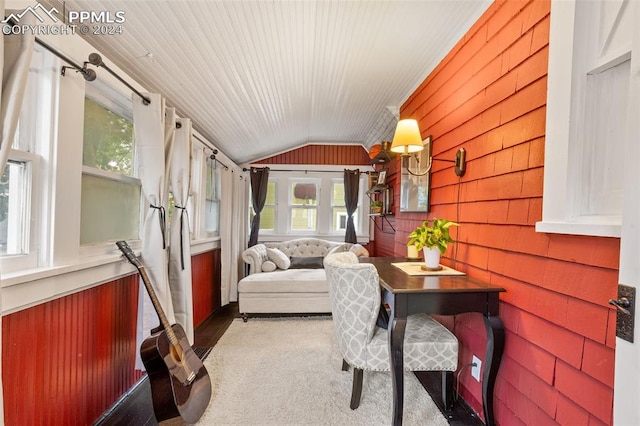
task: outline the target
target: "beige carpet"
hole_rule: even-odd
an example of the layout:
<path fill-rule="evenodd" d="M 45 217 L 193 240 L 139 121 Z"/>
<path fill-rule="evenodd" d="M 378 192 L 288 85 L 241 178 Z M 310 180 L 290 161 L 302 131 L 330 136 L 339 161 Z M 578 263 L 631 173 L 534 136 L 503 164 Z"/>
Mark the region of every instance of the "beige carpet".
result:
<path fill-rule="evenodd" d="M 333 323 L 329 318 L 316 317 L 307 319 L 251 319 L 246 323 L 236 319 L 204 361 L 211 378 L 213 390 L 210 405 L 197 425 L 391 425 L 391 381 L 389 372 L 365 372 L 361 403 L 357 411 L 349 408 L 353 371 L 341 372 L 342 360 L 338 353 L 333 334 Z M 448 425 L 427 393 L 412 373 L 405 373 L 404 425 Z"/>

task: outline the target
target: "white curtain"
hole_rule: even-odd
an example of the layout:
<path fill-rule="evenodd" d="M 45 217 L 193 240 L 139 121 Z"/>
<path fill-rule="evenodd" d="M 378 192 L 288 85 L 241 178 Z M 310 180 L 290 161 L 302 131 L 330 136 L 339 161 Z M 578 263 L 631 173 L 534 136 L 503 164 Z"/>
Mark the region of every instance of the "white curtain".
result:
<path fill-rule="evenodd" d="M 248 210 L 247 189 L 247 180 L 229 169 L 225 169 L 222 173 L 221 182 L 221 218 L 220 222 L 221 236 L 221 302 L 223 306 L 230 302 L 237 301 L 237 282 L 243 277 L 244 263 L 240 257 L 247 244 L 247 214 Z"/>
<path fill-rule="evenodd" d="M 238 237 L 233 234 L 233 220 L 235 213 L 233 210 L 233 176 L 231 170 L 224 168 L 221 174 L 220 216 L 221 254 L 221 306 L 227 305 L 230 301 L 232 281 L 238 273 L 233 273 L 237 269 L 233 266 L 232 245 L 232 241 Z"/>
<path fill-rule="evenodd" d="M 170 174 L 171 191 L 173 195 L 175 207 L 171 217 L 170 236 L 169 281 L 176 320 L 183 328 L 192 345 L 194 341 L 193 307 L 192 300 L 192 282 L 189 221 L 186 208 L 190 189 L 191 148 L 192 144 L 192 125 L 190 119 L 180 119 L 181 127 L 176 130 Z"/>
<path fill-rule="evenodd" d="M 34 44 L 34 37 L 28 34 L 23 35 L 3 35 L 3 41 L 0 45 L 0 66 L 2 70 L 2 87 L 0 92 L 2 121 L 2 139 L 0 143 L 0 176 L 3 172 L 8 158 L 9 150 L 13 142 L 22 105 Z M 0 424 L 4 424 L 3 396 L 2 379 L 0 374 Z M 0 342 L 2 342 L 1 321 L 2 293 L 0 284 Z M 4 0 L 0 0 L 0 10 L 4 17 Z M 1 350 L 0 352 L 0 372 L 2 369 Z M 28 25 L 33 22 L 23 22 Z"/>
<path fill-rule="evenodd" d="M 175 127 L 175 112 L 168 111 L 168 117 L 165 121 L 165 102 L 159 94 L 145 94 L 152 102 L 147 106 L 137 95 L 133 94 L 134 129 L 138 155 L 138 175 L 142 183 L 142 188 L 148 207 L 141 234 L 142 244 L 142 260 L 161 307 L 170 324 L 176 323 L 168 280 L 167 255 L 167 242 L 165 238 L 166 221 L 165 216 L 168 190 L 165 172 L 167 157 L 171 157 L 173 134 Z M 159 324 L 157 315 L 144 286 L 141 281 L 138 317 L 137 342 L 139 346 L 150 334 L 150 330 Z M 144 369 L 138 353 L 136 368 Z M 165 133 L 171 134 L 165 138 Z"/>

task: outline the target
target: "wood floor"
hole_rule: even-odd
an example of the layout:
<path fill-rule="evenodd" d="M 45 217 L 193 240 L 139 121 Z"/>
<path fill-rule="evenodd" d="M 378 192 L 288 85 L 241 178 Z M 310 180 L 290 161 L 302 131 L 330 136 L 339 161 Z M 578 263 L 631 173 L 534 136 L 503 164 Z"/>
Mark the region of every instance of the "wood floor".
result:
<path fill-rule="evenodd" d="M 145 377 L 96 422 L 95 426 L 154 426 L 159 424 L 154 418 L 149 381 Z M 195 352 L 200 355 L 206 354 L 217 342 L 224 333 L 234 319 L 240 317 L 237 308 L 237 304 L 233 303 L 218 310 L 198 327 L 195 332 Z M 458 426 L 479 426 L 484 425 L 463 400 L 458 400 L 453 411 L 443 413 L 451 425 Z M 442 412 L 440 374 L 434 373 L 421 372 L 415 374 Z M 182 426 L 186 424 L 179 418 L 162 422 L 160 426 Z M 345 403 L 349 404 L 347 398 Z"/>

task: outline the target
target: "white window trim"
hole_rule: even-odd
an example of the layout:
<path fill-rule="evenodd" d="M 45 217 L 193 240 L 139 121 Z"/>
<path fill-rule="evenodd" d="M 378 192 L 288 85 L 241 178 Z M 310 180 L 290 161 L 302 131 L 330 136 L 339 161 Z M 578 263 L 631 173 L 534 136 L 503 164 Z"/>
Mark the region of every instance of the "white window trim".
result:
<path fill-rule="evenodd" d="M 564 0 L 551 2 L 551 13 L 549 51 L 547 108 L 542 221 L 536 223 L 536 232 L 615 237 L 619 237 L 621 232 L 621 215 L 580 215 L 578 204 L 578 193 L 582 188 L 578 174 L 580 169 L 576 164 L 582 161 L 581 151 L 571 145 L 571 135 L 576 129 L 576 116 L 581 114 L 581 106 L 573 103 L 572 94 L 578 84 L 573 78 L 576 56 L 584 55 L 583 41 L 576 36 L 576 0 Z M 620 63 L 627 55 L 622 54 L 612 58 L 605 58 L 598 68 Z"/>
<path fill-rule="evenodd" d="M 336 178 L 336 172 L 341 172 L 345 169 L 361 169 L 361 174 L 359 192 L 359 207 L 357 212 L 360 228 L 357 232 L 357 243 L 365 244 L 369 242 L 371 230 L 369 226 L 368 208 L 362 206 L 368 206 L 365 192 L 368 182 L 368 178 L 362 176 L 367 166 L 357 165 L 336 166 L 324 165 L 304 165 L 279 164 L 275 165 L 265 165 L 274 169 L 270 171 L 269 180 L 278 180 L 276 192 L 276 228 L 273 232 L 260 230 L 259 241 L 284 241 L 294 238 L 310 237 L 311 236 L 332 241 L 344 241 L 344 232 L 338 232 L 332 231 L 331 214 L 332 210 L 330 190 L 322 191 L 323 188 L 331 189 L 331 184 Z M 293 232 L 289 230 L 290 216 L 289 196 L 290 190 L 290 179 L 299 180 L 303 178 L 320 180 L 319 189 L 320 193 L 318 206 L 317 231 L 297 231 Z M 245 167 L 264 167 L 264 164 L 250 164 Z M 281 206 L 286 206 L 288 214 L 283 214 Z M 321 206 L 326 206 L 327 217 L 323 217 L 325 212 Z M 278 169 L 291 170 L 286 172 L 277 172 Z M 326 174 L 317 172 L 326 170 Z"/>

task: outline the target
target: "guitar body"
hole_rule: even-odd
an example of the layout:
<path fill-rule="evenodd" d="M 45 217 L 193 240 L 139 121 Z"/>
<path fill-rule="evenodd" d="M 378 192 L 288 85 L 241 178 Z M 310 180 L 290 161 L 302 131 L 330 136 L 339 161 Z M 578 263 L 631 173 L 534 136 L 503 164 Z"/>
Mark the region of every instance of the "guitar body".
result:
<path fill-rule="evenodd" d="M 171 326 L 183 354 L 176 354 L 176 350 L 172 347 L 165 330 L 159 331 L 143 341 L 140 350 L 141 358 L 146 369 L 150 381 L 154 411 L 156 418 L 158 422 L 179 416 L 187 423 L 195 423 L 202 416 L 208 405 L 211 395 L 211 382 L 205 367 L 191 347 L 183 329 L 178 323 Z M 188 378 L 193 373 L 195 377 Z"/>

